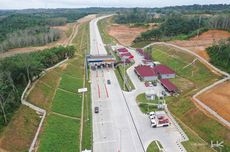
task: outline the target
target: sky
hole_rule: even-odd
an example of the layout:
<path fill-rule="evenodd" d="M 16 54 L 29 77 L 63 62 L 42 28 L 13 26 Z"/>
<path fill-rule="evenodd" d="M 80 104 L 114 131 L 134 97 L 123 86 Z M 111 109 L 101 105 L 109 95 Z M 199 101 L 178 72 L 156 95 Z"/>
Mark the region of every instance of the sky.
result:
<path fill-rule="evenodd" d="M 94 7 L 162 7 L 169 6 L 182 5 L 203 4 L 230 4 L 230 0 L 0 0 L 0 9 L 16 9 L 37 8 L 73 8 Z"/>

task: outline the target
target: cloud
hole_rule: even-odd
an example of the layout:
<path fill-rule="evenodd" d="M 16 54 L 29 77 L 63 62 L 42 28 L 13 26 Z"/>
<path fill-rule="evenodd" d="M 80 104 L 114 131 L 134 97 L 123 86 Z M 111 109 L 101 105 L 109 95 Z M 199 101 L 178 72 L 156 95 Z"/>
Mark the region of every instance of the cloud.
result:
<path fill-rule="evenodd" d="M 70 8 L 91 7 L 160 7 L 169 6 L 182 5 L 203 4 L 220 4 L 220 3 L 224 4 L 229 4 L 230 2 L 229 0 L 217 0 L 219 1 L 213 0 L 162 0 L 20 0 L 20 2 L 17 0 L 0 0 L 0 9 L 14 9 L 35 8 Z"/>

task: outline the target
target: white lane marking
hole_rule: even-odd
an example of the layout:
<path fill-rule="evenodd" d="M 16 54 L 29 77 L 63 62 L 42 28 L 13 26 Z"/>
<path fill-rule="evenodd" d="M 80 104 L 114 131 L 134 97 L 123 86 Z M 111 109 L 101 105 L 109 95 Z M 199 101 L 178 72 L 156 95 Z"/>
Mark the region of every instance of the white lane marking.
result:
<path fill-rule="evenodd" d="M 105 141 L 99 141 L 93 143 L 95 144 L 100 144 L 113 143 L 118 142 L 115 140 L 109 140 Z"/>

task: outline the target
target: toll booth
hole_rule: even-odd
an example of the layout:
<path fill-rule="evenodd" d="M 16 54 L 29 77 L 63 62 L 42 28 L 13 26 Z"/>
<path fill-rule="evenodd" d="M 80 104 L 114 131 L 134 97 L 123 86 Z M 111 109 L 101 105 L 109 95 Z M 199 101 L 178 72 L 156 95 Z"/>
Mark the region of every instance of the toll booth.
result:
<path fill-rule="evenodd" d="M 89 67 L 94 70 L 100 68 L 114 68 L 114 63 L 115 65 L 116 59 L 111 55 L 101 55 L 97 56 L 93 55 L 88 55 L 87 58 L 87 62 Z"/>

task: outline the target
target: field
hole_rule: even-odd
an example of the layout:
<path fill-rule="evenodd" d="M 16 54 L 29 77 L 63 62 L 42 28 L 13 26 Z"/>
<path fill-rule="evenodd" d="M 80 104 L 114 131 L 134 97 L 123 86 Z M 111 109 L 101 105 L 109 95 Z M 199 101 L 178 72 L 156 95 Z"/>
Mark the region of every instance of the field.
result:
<path fill-rule="evenodd" d="M 159 141 L 154 141 L 148 146 L 148 148 L 147 148 L 147 152 L 160 152 L 160 149 L 158 148 L 157 143 L 159 144 L 159 146 L 162 148 L 162 146 Z M 156 142 L 158 142 L 156 143 Z"/>
<path fill-rule="evenodd" d="M 90 95 L 88 94 L 85 95 L 84 105 L 82 107 L 82 95 L 77 93 L 78 89 L 83 87 L 84 71 L 84 64 L 83 56 L 85 52 L 89 49 L 87 42 L 89 37 L 88 34 L 88 23 L 80 25 L 78 36 L 72 41 L 77 48 L 75 58 L 69 60 L 66 64 L 64 69 L 62 70 L 60 83 L 56 91 L 50 110 L 51 112 L 48 117 L 45 124 L 44 131 L 41 135 L 39 147 L 39 151 L 46 151 L 51 148 L 53 152 L 54 151 L 78 151 L 82 144 L 82 149 L 86 148 L 91 149 L 91 127 L 90 104 Z M 80 123 L 82 111 L 84 108 L 83 119 L 83 124 Z M 83 135 L 81 137 L 81 130 Z M 82 129 L 80 130 L 82 124 Z"/>
<path fill-rule="evenodd" d="M 210 46 L 215 42 L 217 42 L 221 40 L 222 39 L 228 39 L 226 38 L 230 37 L 230 33 L 226 31 L 216 30 L 210 30 L 208 31 L 203 33 L 198 37 L 194 37 L 188 40 L 181 41 L 179 40 L 173 41 L 170 43 L 176 44 L 176 45 L 184 47 L 193 51 L 202 57 L 207 60 L 209 60 L 209 57 L 205 49 Z"/>
<path fill-rule="evenodd" d="M 223 126 L 214 119 L 204 114 L 191 100 L 191 96 L 195 94 L 199 90 L 220 79 L 221 78 L 215 75 L 206 68 L 203 64 L 198 61 L 190 67 L 184 68 L 187 65 L 195 58 L 190 55 L 183 53 L 179 50 L 177 50 L 171 47 L 161 46 L 154 46 L 152 55 L 155 60 L 159 61 L 164 64 L 167 65 L 176 71 L 177 75 L 188 81 L 194 83 L 188 88 L 186 87 L 178 97 L 169 97 L 165 99 L 168 104 L 168 108 L 176 117 L 181 123 L 185 124 L 181 126 L 184 128 L 187 128 L 188 135 L 191 140 L 183 143 L 183 144 L 188 151 L 192 151 L 197 150 L 202 148 L 202 151 L 209 151 L 211 150 L 207 147 L 207 143 L 200 139 L 200 137 L 210 144 L 211 140 L 214 141 L 224 141 L 224 147 L 221 151 L 229 151 L 230 139 L 229 130 Z M 176 85 L 181 86 L 181 85 L 181 81 L 177 80 L 176 81 L 177 78 L 173 80 Z M 180 84 L 177 84 L 178 81 L 180 82 Z"/>
<path fill-rule="evenodd" d="M 228 121 L 230 121 L 230 86 L 230 82 L 228 81 L 226 82 L 221 84 L 205 92 L 198 96 L 198 100 L 199 99 L 204 103 L 209 106 L 209 107 L 215 111 L 225 119 Z"/>
<path fill-rule="evenodd" d="M 37 150 L 43 152 L 48 151 L 64 151 L 68 150 L 68 152 L 73 152 L 78 151 L 79 147 L 79 135 L 80 125 L 80 121 L 62 117 L 61 117 L 53 114 L 49 115 L 47 119 L 47 123 L 45 125 L 45 129 L 41 137 L 41 143 L 39 149 Z"/>
<path fill-rule="evenodd" d="M 124 77 L 123 79 L 124 75 L 124 67 L 123 65 L 119 65 L 115 70 L 115 73 L 116 75 L 121 88 L 122 88 L 122 90 L 126 91 L 130 91 L 134 89 L 135 89 L 134 86 L 127 73 L 126 74 L 126 80 L 127 80 L 125 84 L 125 89 L 124 86 Z M 132 64 L 129 64 L 125 65 L 125 71 L 127 71 L 127 70 L 131 65 L 132 67 Z"/>
<path fill-rule="evenodd" d="M 98 26 L 102 39 L 105 44 L 116 44 L 117 42 L 117 40 L 108 34 L 109 27 L 111 26 L 112 22 L 112 17 L 108 17 L 110 18 L 101 19 L 103 20 L 98 21 Z"/>
<path fill-rule="evenodd" d="M 40 107 L 48 110 L 50 107 L 52 100 L 53 97 L 55 93 L 55 91 L 60 82 L 62 70 L 66 67 L 62 66 L 62 68 L 56 68 L 50 71 L 37 82 L 34 87 L 31 91 L 27 97 L 27 100 L 35 105 L 39 106 Z"/>
<path fill-rule="evenodd" d="M 140 33 L 144 32 L 148 30 L 148 28 L 144 27 L 132 27 L 128 25 L 113 24 L 109 26 L 108 31 L 109 35 L 110 35 L 116 39 L 120 43 L 125 46 L 130 46 L 135 38 L 140 35 Z"/>
<path fill-rule="evenodd" d="M 37 115 L 35 111 L 23 105 L 22 105 L 16 112 L 11 121 L 0 136 L 0 151 L 8 151 L 12 152 L 23 151 L 27 151 L 29 148 L 32 141 L 34 137 L 35 132 L 39 124 L 40 120 L 39 116 Z"/>

